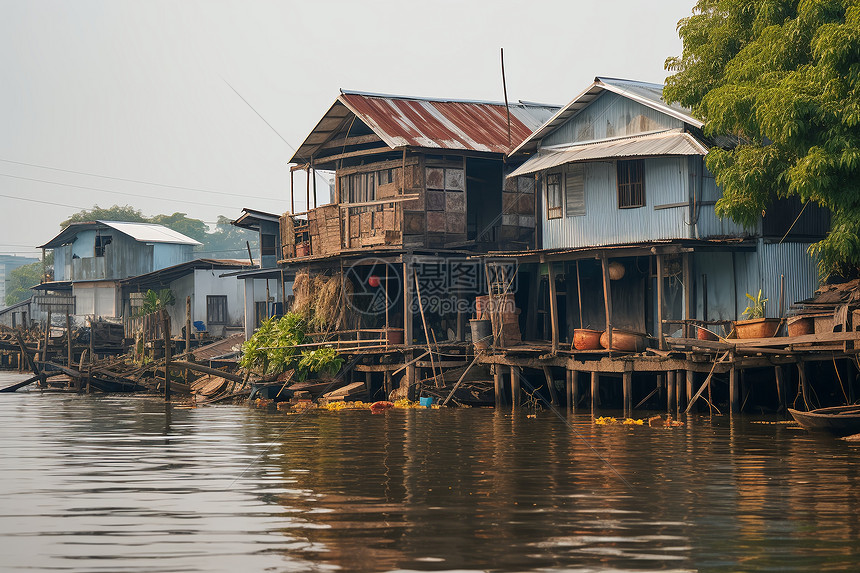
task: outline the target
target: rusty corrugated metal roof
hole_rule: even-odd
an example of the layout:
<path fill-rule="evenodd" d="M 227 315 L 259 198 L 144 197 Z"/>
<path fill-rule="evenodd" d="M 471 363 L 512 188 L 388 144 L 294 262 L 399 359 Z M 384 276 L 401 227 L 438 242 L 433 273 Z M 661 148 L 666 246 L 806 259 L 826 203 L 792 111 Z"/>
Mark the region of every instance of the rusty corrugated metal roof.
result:
<path fill-rule="evenodd" d="M 538 127 L 558 110 L 558 106 L 520 102 L 509 105 L 511 120 L 511 141 L 509 146 L 505 103 L 494 102 L 421 98 L 344 91 L 299 148 L 291 160 L 292 163 L 304 163 L 316 154 L 324 142 L 341 128 L 353 115 L 363 122 L 390 148 L 411 147 L 474 151 L 504 154 L 524 140 Z"/>

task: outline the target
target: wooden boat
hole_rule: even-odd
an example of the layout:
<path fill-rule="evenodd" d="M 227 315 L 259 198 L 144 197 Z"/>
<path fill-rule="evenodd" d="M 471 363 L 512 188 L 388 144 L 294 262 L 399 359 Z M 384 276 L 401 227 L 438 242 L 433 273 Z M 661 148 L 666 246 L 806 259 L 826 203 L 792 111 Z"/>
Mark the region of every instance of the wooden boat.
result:
<path fill-rule="evenodd" d="M 860 433 L 860 405 L 843 406 L 822 408 L 806 412 L 788 409 L 793 418 L 804 428 L 808 430 L 825 430 L 837 435 L 843 436 Z"/>

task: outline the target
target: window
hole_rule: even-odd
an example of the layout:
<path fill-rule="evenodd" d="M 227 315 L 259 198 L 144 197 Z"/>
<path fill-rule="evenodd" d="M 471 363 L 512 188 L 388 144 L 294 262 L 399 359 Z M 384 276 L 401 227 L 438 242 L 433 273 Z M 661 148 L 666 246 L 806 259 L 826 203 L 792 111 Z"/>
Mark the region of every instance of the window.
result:
<path fill-rule="evenodd" d="M 105 251 L 105 247 L 112 242 L 112 236 L 108 235 L 97 235 L 95 239 L 95 250 L 94 257 L 104 257 Z"/>
<path fill-rule="evenodd" d="M 209 295 L 206 297 L 207 307 L 207 325 L 220 325 L 227 324 L 228 320 L 227 309 L 227 296 L 221 295 Z"/>
<path fill-rule="evenodd" d="M 585 181 L 583 165 L 570 165 L 565 176 L 565 193 L 566 215 L 568 217 L 582 216 L 586 214 L 585 205 L 584 181 Z"/>
<path fill-rule="evenodd" d="M 262 324 L 263 321 L 269 318 L 268 311 L 268 303 L 265 301 L 257 301 L 254 303 L 255 307 L 255 328 L 259 328 Z"/>
<path fill-rule="evenodd" d="M 553 219 L 559 218 L 563 217 L 561 178 L 561 173 L 552 173 L 547 175 L 546 180 L 547 212 L 547 219 Z"/>
<path fill-rule="evenodd" d="M 644 160 L 635 160 L 631 161 L 617 161 L 617 180 L 618 208 L 633 208 L 645 206 L 644 165 Z"/>
<path fill-rule="evenodd" d="M 340 192 L 341 202 L 352 203 L 361 203 L 377 200 L 377 172 L 370 172 L 368 173 L 357 173 L 340 177 Z M 382 205 L 353 208 L 351 214 L 381 209 Z"/>
<path fill-rule="evenodd" d="M 261 256 L 272 256 L 276 254 L 276 239 L 275 235 L 271 234 L 261 234 L 260 238 L 261 244 Z"/>

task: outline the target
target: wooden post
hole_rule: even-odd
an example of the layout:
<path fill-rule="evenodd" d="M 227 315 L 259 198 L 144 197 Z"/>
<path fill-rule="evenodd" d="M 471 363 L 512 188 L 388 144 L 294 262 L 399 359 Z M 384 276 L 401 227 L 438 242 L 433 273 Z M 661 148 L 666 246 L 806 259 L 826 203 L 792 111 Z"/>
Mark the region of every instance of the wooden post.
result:
<path fill-rule="evenodd" d="M 606 328 L 608 339 L 608 347 L 611 354 L 613 347 L 612 318 L 611 309 L 611 294 L 608 264 L 607 256 L 603 253 L 601 256 L 604 298 L 605 306 L 605 312 Z"/>
<path fill-rule="evenodd" d="M 535 340 L 537 337 L 537 323 L 538 303 L 540 292 L 541 275 L 540 272 L 540 264 L 536 263 L 535 268 L 529 290 L 528 303 L 528 315 L 531 319 L 526 321 L 526 330 L 525 335 L 527 340 Z"/>
<path fill-rule="evenodd" d="M 626 416 L 632 413 L 633 408 L 632 387 L 632 370 L 627 370 L 626 368 L 622 375 L 623 408 Z"/>
<path fill-rule="evenodd" d="M 663 331 L 663 302 L 664 298 L 663 287 L 663 256 L 657 253 L 656 258 L 657 290 L 657 324 L 659 349 L 665 349 L 665 343 Z"/>
<path fill-rule="evenodd" d="M 554 382 L 551 371 L 548 366 L 543 366 L 542 368 L 551 398 L 551 404 L 557 406 L 559 403 L 558 397 Z"/>
<path fill-rule="evenodd" d="M 578 406 L 580 399 L 579 376 L 579 371 L 573 370 L 571 373 L 571 383 L 572 389 L 571 398 L 572 404 L 571 408 L 574 412 Z"/>
<path fill-rule="evenodd" d="M 404 342 L 407 348 L 411 348 L 413 341 L 413 317 L 412 313 L 413 301 L 413 294 L 412 283 L 409 279 L 411 262 L 411 257 L 404 254 L 402 268 L 403 296 L 404 300 L 403 305 L 403 318 Z M 413 392 L 416 382 L 416 368 L 414 363 L 407 365 L 405 377 L 409 395 Z M 414 353 L 408 351 L 403 358 L 409 363 L 414 357 Z"/>
<path fill-rule="evenodd" d="M 671 414 L 673 410 L 673 405 L 676 399 L 675 395 L 676 393 L 676 373 L 674 370 L 670 370 L 666 373 L 667 385 L 667 412 Z"/>
<path fill-rule="evenodd" d="M 48 358 L 49 346 L 51 329 L 52 311 L 49 305 L 47 312 L 47 318 L 45 334 L 44 341 L 44 345 L 41 357 L 42 361 L 47 362 Z"/>
<path fill-rule="evenodd" d="M 693 396 L 694 391 L 695 373 L 691 370 L 686 370 L 686 386 L 685 399 L 684 403 L 685 407 L 689 404 Z"/>
<path fill-rule="evenodd" d="M 93 363 L 95 358 L 94 345 L 95 316 L 93 315 L 90 319 L 89 346 L 87 379 L 86 390 L 88 394 L 92 394 L 92 386 L 91 384 Z"/>
<path fill-rule="evenodd" d="M 684 306 L 684 317 L 685 321 L 689 321 L 693 318 L 692 299 L 693 276 L 691 272 L 691 268 L 690 253 L 684 253 L 682 256 L 682 271 Z M 685 337 L 691 337 L 691 331 L 689 322 L 685 322 L 683 332 Z M 695 331 L 692 337 L 695 338 Z"/>
<path fill-rule="evenodd" d="M 371 396 L 372 380 L 372 372 L 368 371 L 366 372 L 365 373 L 365 390 L 368 396 Z"/>
<path fill-rule="evenodd" d="M 782 366 L 775 366 L 774 370 L 778 402 L 778 411 L 785 411 L 787 406 L 786 399 L 786 391 L 784 378 L 784 374 Z"/>
<path fill-rule="evenodd" d="M 579 316 L 579 327 L 582 328 L 586 328 L 586 327 L 583 321 L 582 302 L 581 280 L 580 275 L 579 259 L 575 260 L 576 272 L 576 278 L 577 296 Z"/>
<path fill-rule="evenodd" d="M 291 168 L 290 173 L 290 202 L 291 208 L 290 213 L 291 215 L 295 213 L 294 192 L 294 172 Z"/>
<path fill-rule="evenodd" d="M 384 386 L 385 398 L 388 400 L 393 390 L 392 385 L 392 376 L 390 370 L 386 369 L 384 372 Z"/>
<path fill-rule="evenodd" d="M 731 368 L 729 371 L 729 395 L 730 409 L 731 413 L 740 413 L 739 388 L 738 372 L 734 362 L 734 356 L 730 356 Z"/>
<path fill-rule="evenodd" d="M 66 320 L 67 342 L 67 365 L 70 369 L 72 367 L 73 355 L 73 347 L 72 338 L 71 321 L 70 314 L 67 310 L 66 315 Z"/>
<path fill-rule="evenodd" d="M 186 297 L 186 311 L 185 334 L 185 355 L 187 361 L 192 361 L 191 348 L 191 297 L 190 295 Z M 185 371 L 185 383 L 188 384 L 190 376 L 188 368 Z"/>
<path fill-rule="evenodd" d="M 164 382 L 164 401 L 170 401 L 170 377 L 169 372 L 170 368 L 171 346 L 169 317 L 166 310 L 162 310 L 162 325 L 164 345 L 164 357 L 165 361 Z"/>
<path fill-rule="evenodd" d="M 503 375 L 501 366 L 497 364 L 493 366 L 494 383 L 495 403 L 496 408 L 501 407 L 504 403 Z"/>
<path fill-rule="evenodd" d="M 809 405 L 808 398 L 809 394 L 808 389 L 808 383 L 806 373 L 805 363 L 801 360 L 797 360 L 797 367 L 800 380 L 801 392 L 806 409 L 809 410 Z"/>
<path fill-rule="evenodd" d="M 518 410 L 521 404 L 520 370 L 519 367 L 511 365 L 510 370 L 511 392 L 511 400 L 513 410 Z"/>
<path fill-rule="evenodd" d="M 553 264 L 550 260 L 547 264 L 548 268 L 549 294 L 551 327 L 552 347 L 552 354 L 556 355 L 558 351 L 559 340 L 558 317 L 558 309 L 557 292 Z"/>
<path fill-rule="evenodd" d="M 591 374 L 591 382 L 590 386 L 591 400 L 591 409 L 594 410 L 598 408 L 599 404 L 599 377 L 597 372 L 593 371 Z"/>

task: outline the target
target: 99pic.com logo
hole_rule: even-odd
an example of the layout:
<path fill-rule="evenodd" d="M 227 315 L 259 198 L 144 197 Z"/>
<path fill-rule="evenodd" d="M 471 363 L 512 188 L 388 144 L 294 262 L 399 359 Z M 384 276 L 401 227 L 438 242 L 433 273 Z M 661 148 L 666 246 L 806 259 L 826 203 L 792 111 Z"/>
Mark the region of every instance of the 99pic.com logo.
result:
<path fill-rule="evenodd" d="M 376 316 L 403 310 L 399 308 L 403 285 L 398 266 L 375 257 L 369 257 L 358 260 L 345 269 L 345 279 L 351 282 L 353 286 L 353 292 L 351 297 L 347 297 L 347 302 L 354 311 L 362 315 Z"/>

